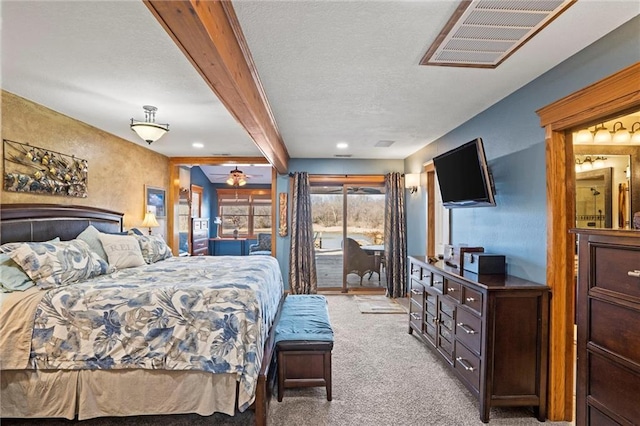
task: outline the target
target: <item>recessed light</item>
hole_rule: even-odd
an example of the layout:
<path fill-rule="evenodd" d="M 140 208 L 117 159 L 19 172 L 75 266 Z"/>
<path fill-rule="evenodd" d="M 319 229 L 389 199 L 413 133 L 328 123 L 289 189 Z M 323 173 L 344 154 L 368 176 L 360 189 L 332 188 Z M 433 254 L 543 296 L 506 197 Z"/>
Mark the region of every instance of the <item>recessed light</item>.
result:
<path fill-rule="evenodd" d="M 200 148 L 204 148 L 204 144 L 199 142 L 194 142 L 193 144 L 192 142 L 192 147 L 200 149 Z"/>
<path fill-rule="evenodd" d="M 336 147 L 339 149 L 344 149 L 348 148 L 348 143 L 344 142 L 340 142 L 336 144 Z"/>

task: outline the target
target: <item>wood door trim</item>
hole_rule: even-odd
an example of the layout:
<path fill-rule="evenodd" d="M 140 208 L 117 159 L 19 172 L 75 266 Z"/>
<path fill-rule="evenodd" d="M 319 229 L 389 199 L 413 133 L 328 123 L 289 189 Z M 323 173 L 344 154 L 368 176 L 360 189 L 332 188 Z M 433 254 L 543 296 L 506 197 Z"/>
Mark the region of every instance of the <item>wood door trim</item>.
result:
<path fill-rule="evenodd" d="M 573 415 L 573 329 L 575 305 L 573 290 L 575 277 L 574 266 L 574 254 L 575 236 L 568 231 L 575 225 L 575 174 L 571 136 L 566 134 L 567 130 L 606 119 L 632 109 L 640 107 L 640 63 L 637 63 L 538 110 L 541 126 L 545 128 L 547 203 L 547 283 L 551 288 L 553 295 L 551 299 L 549 346 L 549 379 L 548 418 L 554 421 L 571 420 Z"/>
<path fill-rule="evenodd" d="M 427 239 L 426 237 L 427 245 L 426 250 L 427 256 L 435 256 L 435 226 L 435 188 L 435 168 L 432 161 L 424 165 L 424 169 L 426 176 L 426 186 L 427 204 L 426 208 L 427 216 Z"/>
<path fill-rule="evenodd" d="M 231 1 L 166 0 L 144 0 L 144 3 L 227 109 L 247 131 L 259 149 L 279 173 L 287 173 L 289 156 L 281 136 L 235 13 Z"/>

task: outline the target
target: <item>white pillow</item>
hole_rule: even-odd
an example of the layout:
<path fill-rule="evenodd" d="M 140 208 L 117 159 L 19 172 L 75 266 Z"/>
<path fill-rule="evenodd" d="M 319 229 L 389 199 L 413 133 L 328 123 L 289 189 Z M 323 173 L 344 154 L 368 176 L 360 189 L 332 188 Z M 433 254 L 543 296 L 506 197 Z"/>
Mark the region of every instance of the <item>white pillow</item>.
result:
<path fill-rule="evenodd" d="M 132 267 L 141 266 L 146 264 L 141 252 L 140 245 L 134 236 L 114 235 L 100 233 L 98 235 L 108 259 L 109 265 L 118 269 L 122 269 Z"/>

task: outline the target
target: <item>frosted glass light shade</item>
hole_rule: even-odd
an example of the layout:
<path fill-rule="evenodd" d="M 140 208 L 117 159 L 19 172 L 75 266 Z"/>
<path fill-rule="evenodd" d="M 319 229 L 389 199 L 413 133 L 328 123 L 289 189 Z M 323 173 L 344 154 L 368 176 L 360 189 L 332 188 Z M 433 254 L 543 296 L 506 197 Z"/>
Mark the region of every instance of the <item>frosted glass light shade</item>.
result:
<path fill-rule="evenodd" d="M 583 129 L 578 132 L 577 133 L 575 138 L 574 143 L 579 144 L 588 144 L 593 142 L 593 135 L 591 131 L 587 129 Z"/>
<path fill-rule="evenodd" d="M 411 193 L 415 193 L 420 185 L 420 174 L 418 173 L 411 173 L 409 174 L 405 174 L 404 178 L 405 180 L 405 188 L 410 190 Z"/>
<path fill-rule="evenodd" d="M 609 143 L 611 142 L 611 134 L 606 128 L 602 127 L 602 128 L 598 129 L 594 136 L 594 143 L 598 144 Z"/>
<path fill-rule="evenodd" d="M 132 121 L 131 128 L 140 137 L 148 143 L 150 144 L 156 141 L 168 132 L 168 126 L 155 123 L 147 122 L 136 122 Z"/>

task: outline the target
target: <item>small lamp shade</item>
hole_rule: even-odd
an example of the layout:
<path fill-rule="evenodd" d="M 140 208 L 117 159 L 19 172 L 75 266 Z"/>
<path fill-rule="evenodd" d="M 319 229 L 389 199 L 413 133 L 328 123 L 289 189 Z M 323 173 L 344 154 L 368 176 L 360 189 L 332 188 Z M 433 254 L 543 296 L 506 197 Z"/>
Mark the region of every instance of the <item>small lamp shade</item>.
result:
<path fill-rule="evenodd" d="M 152 231 L 151 228 L 155 227 L 159 227 L 159 223 L 158 223 L 154 213 L 150 212 L 147 212 L 144 218 L 141 226 L 144 227 L 148 227 L 149 229 L 149 234 L 150 236 Z"/>

